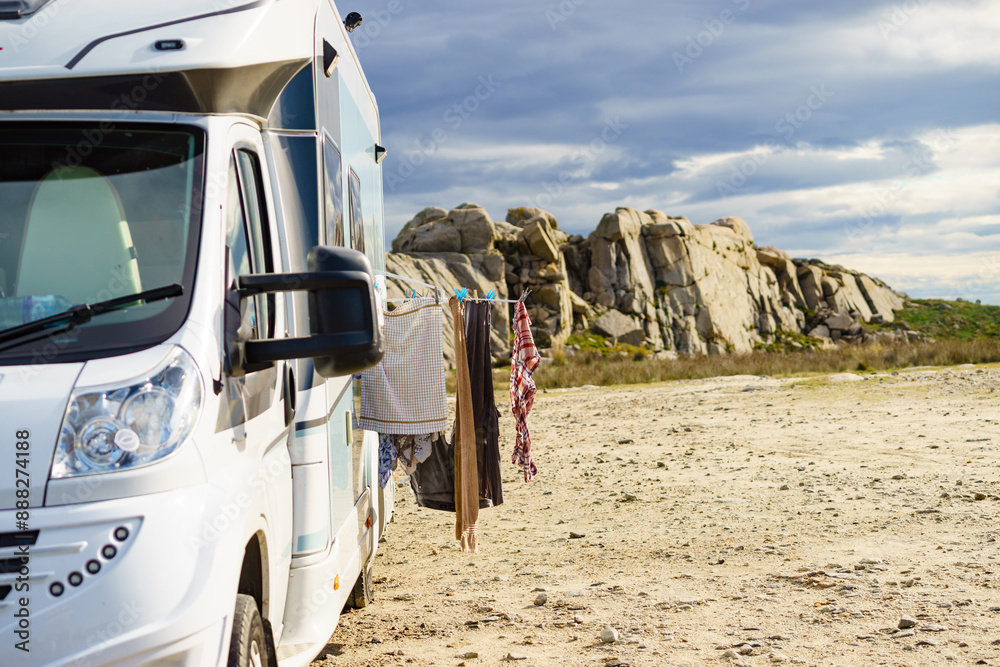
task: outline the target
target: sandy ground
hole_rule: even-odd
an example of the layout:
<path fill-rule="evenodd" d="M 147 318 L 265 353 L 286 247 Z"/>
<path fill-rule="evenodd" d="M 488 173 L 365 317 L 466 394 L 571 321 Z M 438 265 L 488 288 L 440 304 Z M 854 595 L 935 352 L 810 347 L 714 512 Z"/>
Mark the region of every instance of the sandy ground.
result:
<path fill-rule="evenodd" d="M 1000 368 L 957 368 L 864 376 L 784 380 L 748 376 L 539 394 L 530 422 L 540 476 L 528 485 L 507 465 L 504 505 L 480 512 L 480 553 L 461 553 L 454 540 L 453 515 L 416 507 L 404 480 L 399 481 L 397 511 L 375 563 L 376 601 L 364 609 L 347 613 L 315 667 L 349 665 L 770 665 L 1000 665 L 1000 456 Z M 512 421 L 504 416 L 505 456 L 509 456 Z"/>

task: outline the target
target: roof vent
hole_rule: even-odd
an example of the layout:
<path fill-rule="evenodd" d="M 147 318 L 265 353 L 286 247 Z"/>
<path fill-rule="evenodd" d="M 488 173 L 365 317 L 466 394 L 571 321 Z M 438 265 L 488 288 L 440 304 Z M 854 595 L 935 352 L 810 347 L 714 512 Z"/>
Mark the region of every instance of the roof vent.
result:
<path fill-rule="evenodd" d="M 51 0 L 0 0 L 0 20 L 5 20 L 18 19 L 27 16 L 36 12 Z"/>

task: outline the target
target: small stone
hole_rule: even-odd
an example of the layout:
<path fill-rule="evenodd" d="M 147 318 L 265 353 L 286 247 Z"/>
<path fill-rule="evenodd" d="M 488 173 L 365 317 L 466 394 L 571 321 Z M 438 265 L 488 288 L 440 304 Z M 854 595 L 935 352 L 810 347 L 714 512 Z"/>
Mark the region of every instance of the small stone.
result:
<path fill-rule="evenodd" d="M 514 653 L 508 653 L 505 660 L 510 661 L 523 661 L 528 659 L 526 655 Z"/>
<path fill-rule="evenodd" d="M 570 540 L 571 539 L 581 539 L 585 537 L 585 534 L 578 533 L 574 532 L 571 531 L 569 535 Z"/>
<path fill-rule="evenodd" d="M 458 658 L 467 660 L 478 659 L 479 657 L 479 653 L 474 651 L 470 651 L 465 653 L 458 656 Z"/>
<path fill-rule="evenodd" d="M 915 627 L 919 624 L 917 620 L 911 616 L 903 616 L 898 623 L 897 627 L 900 629 L 906 629 Z"/>
<path fill-rule="evenodd" d="M 534 600 L 534 606 L 541 606 L 545 605 L 548 601 L 548 597 L 546 593 L 539 593 Z"/>
<path fill-rule="evenodd" d="M 740 654 L 736 650 L 732 649 L 728 649 L 722 653 L 722 658 L 729 660 L 740 660 L 741 658 Z"/>
<path fill-rule="evenodd" d="M 987 495 L 983 493 L 978 492 L 974 494 L 974 499 L 978 501 L 985 500 L 987 497 Z"/>
<path fill-rule="evenodd" d="M 789 661 L 788 656 L 778 652 L 773 652 L 769 654 L 769 658 L 770 662 L 775 663 L 784 663 Z"/>
<path fill-rule="evenodd" d="M 780 489 L 778 490 L 785 491 L 786 491 L 790 488 L 788 484 L 784 484 L 778 488 Z"/>
<path fill-rule="evenodd" d="M 573 616 L 573 620 L 578 624 L 584 624 L 585 620 L 583 616 L 578 614 Z"/>
<path fill-rule="evenodd" d="M 902 630 L 892 635 L 892 637 L 897 639 L 899 638 L 903 638 L 915 636 L 916 632 L 912 629 L 908 629 L 906 630 Z"/>
<path fill-rule="evenodd" d="M 603 628 L 600 637 L 601 641 L 606 644 L 612 644 L 618 642 L 620 637 L 619 632 L 615 629 L 609 626 Z"/>
<path fill-rule="evenodd" d="M 938 642 L 930 639 L 921 639 L 915 644 L 918 646 L 938 646 L 939 644 Z"/>
<path fill-rule="evenodd" d="M 754 647 L 748 644 L 744 644 L 736 648 L 737 652 L 741 655 L 754 655 Z"/>
<path fill-rule="evenodd" d="M 947 630 L 947 627 L 939 624 L 931 623 L 919 627 L 918 630 L 926 632 L 943 632 Z"/>

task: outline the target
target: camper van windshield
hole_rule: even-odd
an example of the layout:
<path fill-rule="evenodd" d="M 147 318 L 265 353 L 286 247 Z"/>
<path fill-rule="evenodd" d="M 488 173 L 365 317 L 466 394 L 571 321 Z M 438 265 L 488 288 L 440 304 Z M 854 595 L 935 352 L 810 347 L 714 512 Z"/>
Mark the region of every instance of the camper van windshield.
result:
<path fill-rule="evenodd" d="M 121 353 L 159 343 L 178 329 L 186 314 L 193 285 L 204 174 L 204 133 L 198 128 L 102 122 L 93 124 L 0 123 L 0 332 L 64 312 L 74 306 L 99 303 L 170 285 L 183 285 L 183 294 L 176 297 L 136 303 L 74 326 L 20 337 L 0 349 L 0 363 L 31 363 L 79 360 Z"/>

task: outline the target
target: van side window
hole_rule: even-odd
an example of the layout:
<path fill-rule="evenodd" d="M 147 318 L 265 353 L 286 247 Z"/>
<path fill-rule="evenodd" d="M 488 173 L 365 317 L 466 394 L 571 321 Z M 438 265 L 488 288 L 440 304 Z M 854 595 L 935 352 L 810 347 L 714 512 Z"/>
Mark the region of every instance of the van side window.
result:
<path fill-rule="evenodd" d="M 361 187 L 360 180 L 356 173 L 352 169 L 349 173 L 349 191 L 351 222 L 351 245 L 355 249 L 365 253 L 364 228 L 361 203 Z"/>
<path fill-rule="evenodd" d="M 259 162 L 257 156 L 247 150 L 237 150 L 230 161 L 227 201 L 227 222 L 226 241 L 231 254 L 237 276 L 259 273 L 273 273 L 273 263 Z M 274 309 L 274 295 L 261 295 L 247 301 L 255 338 L 273 337 L 274 324 L 270 314 Z"/>
<path fill-rule="evenodd" d="M 328 136 L 324 141 L 325 199 L 326 244 L 331 245 L 344 246 L 342 178 L 341 171 L 341 155 L 331 140 Z"/>

